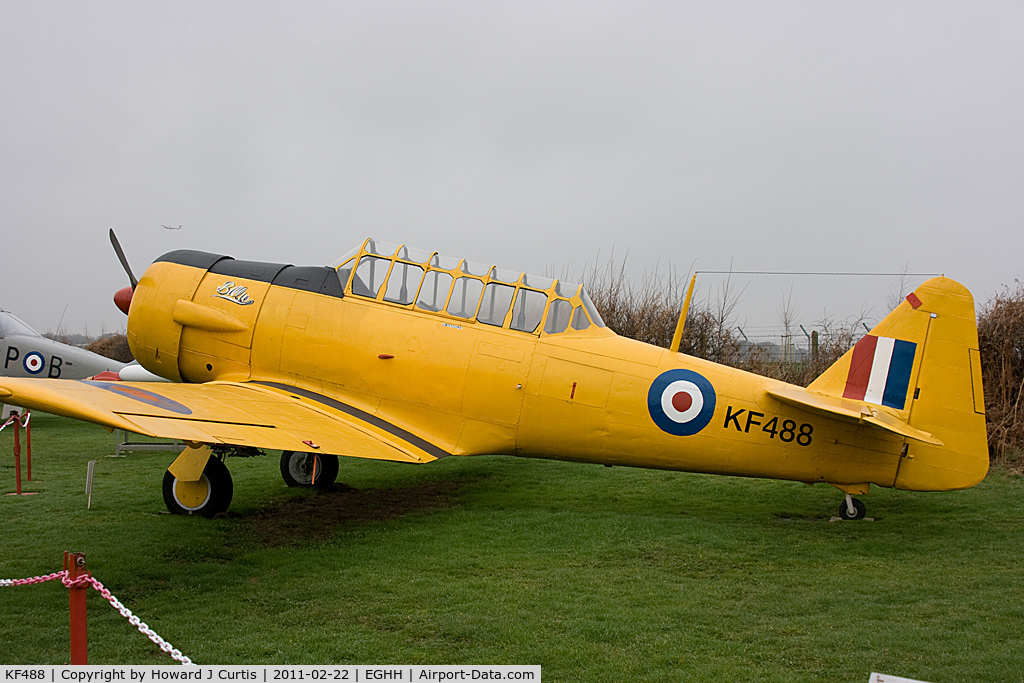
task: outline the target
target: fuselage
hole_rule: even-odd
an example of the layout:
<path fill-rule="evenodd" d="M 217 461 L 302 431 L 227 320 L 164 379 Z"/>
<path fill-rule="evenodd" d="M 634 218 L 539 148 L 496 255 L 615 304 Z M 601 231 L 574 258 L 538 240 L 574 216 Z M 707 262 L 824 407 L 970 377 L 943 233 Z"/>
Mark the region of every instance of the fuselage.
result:
<path fill-rule="evenodd" d="M 582 289 L 562 292 L 557 282 L 531 289 L 525 276 L 508 287 L 544 294 L 536 326 L 517 323 L 515 306 L 483 323 L 490 284 L 499 282 L 497 270 L 482 278 L 469 315 L 453 306 L 459 283 L 448 289 L 437 312 L 414 295 L 394 294 L 384 280 L 362 293 L 351 268 L 297 268 L 253 262 L 235 262 L 195 251 L 165 255 L 145 272 L 132 301 L 128 329 L 131 348 L 145 368 L 169 379 L 190 382 L 229 380 L 292 386 L 346 403 L 424 438 L 443 452 L 458 455 L 498 454 L 849 485 L 896 485 L 903 439 L 867 426 L 839 421 L 781 402 L 765 392 L 781 382 L 617 336 L 600 322 L 577 313 L 589 301 Z M 573 325 L 548 324 L 564 310 L 575 312 Z M 378 264 L 394 273 L 398 258 Z M 448 268 L 459 279 L 458 267 Z"/>

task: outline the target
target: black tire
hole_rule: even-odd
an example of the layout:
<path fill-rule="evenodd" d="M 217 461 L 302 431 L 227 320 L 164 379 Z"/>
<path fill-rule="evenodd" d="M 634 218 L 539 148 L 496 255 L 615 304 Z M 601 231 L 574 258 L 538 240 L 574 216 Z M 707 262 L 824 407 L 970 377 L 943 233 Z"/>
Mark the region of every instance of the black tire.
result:
<path fill-rule="evenodd" d="M 198 515 L 209 518 L 226 511 L 230 504 L 233 494 L 233 482 L 229 471 L 222 461 L 215 457 L 211 457 L 204 468 L 203 474 L 199 482 L 179 482 L 170 471 L 166 471 L 163 480 L 163 495 L 166 506 L 172 514 L 191 515 Z"/>
<path fill-rule="evenodd" d="M 280 466 L 282 476 L 286 484 L 291 487 L 306 487 L 313 486 L 322 490 L 327 488 L 335 482 L 339 471 L 339 465 L 337 456 L 328 454 L 297 452 L 299 451 L 283 451 Z M 315 484 L 314 481 L 314 466 L 315 468 Z"/>
<path fill-rule="evenodd" d="M 866 507 L 864 503 L 858 499 L 852 498 L 852 502 L 856 512 L 851 517 L 845 500 L 840 504 L 839 516 L 844 520 L 859 520 L 864 518 L 866 514 Z"/>

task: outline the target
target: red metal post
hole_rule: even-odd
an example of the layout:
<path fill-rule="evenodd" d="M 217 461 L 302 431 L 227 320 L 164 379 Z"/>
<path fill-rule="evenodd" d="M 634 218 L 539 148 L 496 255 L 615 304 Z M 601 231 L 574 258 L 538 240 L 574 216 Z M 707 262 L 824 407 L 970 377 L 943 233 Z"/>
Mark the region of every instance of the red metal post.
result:
<path fill-rule="evenodd" d="M 26 435 L 26 451 L 27 473 L 27 479 L 30 483 L 32 481 L 31 460 L 31 434 L 30 417 L 31 415 L 30 411 L 26 413 L 26 423 L 25 427 Z"/>
<path fill-rule="evenodd" d="M 86 597 L 88 588 L 84 585 L 70 587 L 70 645 L 71 649 L 70 664 L 75 665 L 87 665 Z M 65 552 L 65 563 L 69 579 L 73 581 L 79 577 L 87 575 L 85 553 L 69 553 Z"/>
<path fill-rule="evenodd" d="M 21 452 L 20 439 L 20 417 L 17 413 L 13 413 L 14 421 L 13 420 L 14 432 L 14 450 L 16 477 L 16 491 L 17 495 L 21 495 L 21 471 L 20 456 Z"/>

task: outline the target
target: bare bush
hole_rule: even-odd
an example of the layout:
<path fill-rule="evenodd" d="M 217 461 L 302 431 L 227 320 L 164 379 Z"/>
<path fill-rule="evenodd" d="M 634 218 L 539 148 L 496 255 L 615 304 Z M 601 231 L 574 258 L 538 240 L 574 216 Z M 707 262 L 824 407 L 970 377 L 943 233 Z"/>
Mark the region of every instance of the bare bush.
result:
<path fill-rule="evenodd" d="M 636 286 L 625 273 L 625 260 L 618 265 L 610 258 L 603 266 L 595 267 L 586 278 L 587 291 L 606 324 L 618 334 L 662 347 L 668 347 L 671 342 L 682 303 L 684 290 L 677 276 L 670 270 L 666 278 L 661 278 L 656 274 L 646 274 L 640 285 Z"/>
<path fill-rule="evenodd" d="M 739 340 L 731 331 L 735 329 L 733 315 L 740 297 L 729 291 L 728 279 L 714 301 L 692 302 L 680 347 L 681 352 L 806 387 L 852 347 L 863 334 L 865 311 L 840 321 L 827 315 L 814 323 L 817 329 L 807 358 L 796 362 L 784 354 L 781 358 L 766 348 L 752 347 L 742 352 Z M 981 310 L 978 320 L 979 343 L 984 386 L 989 449 L 992 462 L 1015 471 L 1024 471 L 1024 285 L 1018 280 L 1015 285 L 992 297 Z M 685 292 L 682 282 L 673 274 L 664 279 L 648 275 L 638 287 L 625 274 L 625 264 L 610 262 L 593 270 L 586 282 L 589 293 L 609 327 L 619 334 L 666 348 L 670 346 Z M 791 332 L 794 316 L 788 297 L 779 313 L 787 333 Z M 905 288 L 905 275 L 892 290 L 890 298 L 899 303 Z"/>
<path fill-rule="evenodd" d="M 784 354 L 781 358 L 768 349 L 756 347 L 743 348 L 735 331 L 734 315 L 743 293 L 735 290 L 728 276 L 714 295 L 691 303 L 679 350 L 685 354 L 739 368 L 799 385 L 806 386 L 831 365 L 858 340 L 865 313 L 839 321 L 827 315 L 817 322 L 809 358 L 797 361 Z M 665 278 L 647 275 L 638 287 L 626 274 L 625 264 L 609 260 L 604 265 L 594 268 L 586 280 L 588 292 L 608 326 L 618 334 L 666 348 L 670 346 L 685 296 L 684 281 L 672 272 Z M 780 315 L 787 330 L 795 326 L 795 311 L 788 297 L 783 303 Z"/>
<path fill-rule="evenodd" d="M 134 358 L 127 341 L 127 337 L 123 334 L 114 334 L 97 339 L 86 346 L 86 350 L 90 351 L 114 360 L 127 363 L 133 361 Z"/>
<path fill-rule="evenodd" d="M 586 280 L 587 291 L 605 322 L 617 334 L 665 348 L 671 345 L 687 289 L 683 280 L 670 268 L 667 276 L 661 278 L 657 273 L 646 274 L 638 287 L 627 275 L 624 261 L 618 264 L 610 258 L 606 263 L 591 270 Z M 679 351 L 690 355 L 730 365 L 737 365 L 739 361 L 739 341 L 731 331 L 733 314 L 739 300 L 726 279 L 714 301 L 691 302 Z"/>
<path fill-rule="evenodd" d="M 839 321 L 827 315 L 815 322 L 809 352 L 804 360 L 794 361 L 766 354 L 760 349 L 754 351 L 744 358 L 740 367 L 749 371 L 801 386 L 807 386 L 832 365 L 858 341 L 862 334 L 862 326 L 866 316 L 863 312 L 858 315 Z"/>
<path fill-rule="evenodd" d="M 735 310 L 744 292 L 735 292 L 732 287 L 731 278 L 727 277 L 719 287 L 714 300 L 709 299 L 696 303 L 692 301 L 684 328 L 679 350 L 684 353 L 735 367 L 743 367 L 739 340 L 733 331 L 735 325 Z"/>
<path fill-rule="evenodd" d="M 1008 287 L 991 298 L 982 308 L 978 322 L 979 344 L 982 368 L 990 456 L 993 462 L 1017 470 L 1024 469 L 1024 418 L 1021 412 L 1021 401 L 1024 390 L 1024 285 L 1018 280 L 1013 289 Z"/>

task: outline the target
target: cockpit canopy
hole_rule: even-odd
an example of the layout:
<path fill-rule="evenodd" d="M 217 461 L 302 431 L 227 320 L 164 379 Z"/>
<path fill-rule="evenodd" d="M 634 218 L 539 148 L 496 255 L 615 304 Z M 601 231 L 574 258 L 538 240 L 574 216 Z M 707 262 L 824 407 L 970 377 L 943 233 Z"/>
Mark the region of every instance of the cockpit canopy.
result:
<path fill-rule="evenodd" d="M 405 246 L 378 241 L 370 238 L 357 249 L 343 257 L 336 269 L 346 293 L 413 309 L 530 333 L 560 334 L 569 330 L 577 331 L 606 326 L 582 285 L 503 269 Z"/>
<path fill-rule="evenodd" d="M 4 309 L 0 309 L 0 338 L 15 335 L 37 337 L 42 336 L 10 312 Z"/>

